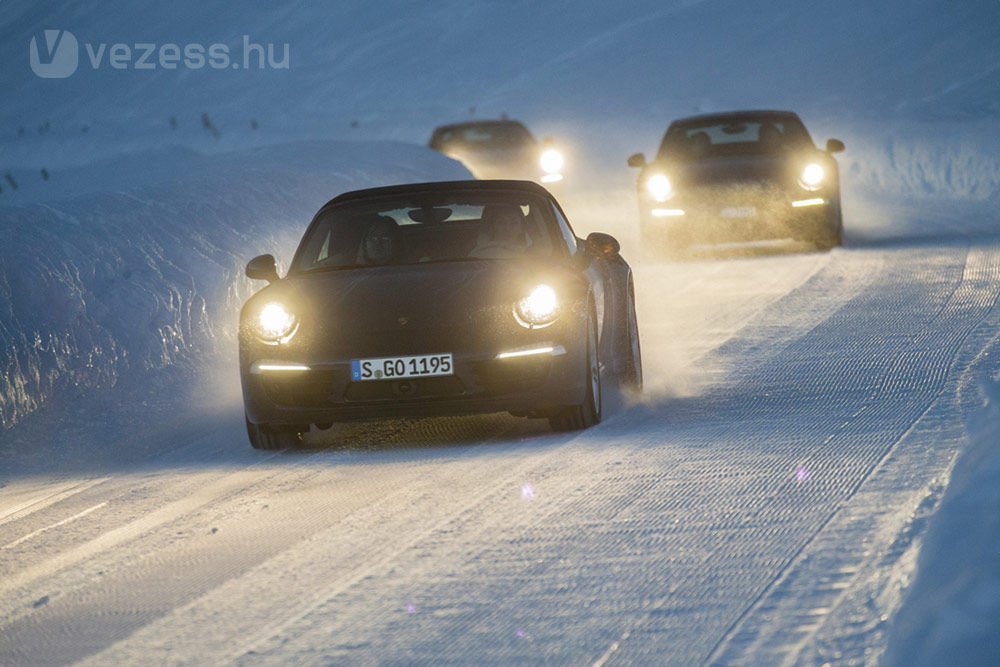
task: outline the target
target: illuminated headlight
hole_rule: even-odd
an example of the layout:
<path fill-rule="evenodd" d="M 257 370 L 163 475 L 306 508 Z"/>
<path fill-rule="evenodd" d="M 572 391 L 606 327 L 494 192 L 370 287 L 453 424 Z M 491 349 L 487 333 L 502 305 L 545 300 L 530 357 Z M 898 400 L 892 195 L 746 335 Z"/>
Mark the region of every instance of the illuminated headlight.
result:
<path fill-rule="evenodd" d="M 649 177 L 646 183 L 647 190 L 654 199 L 659 202 L 663 202 L 671 198 L 674 193 L 673 187 L 669 179 L 663 174 L 657 173 Z"/>
<path fill-rule="evenodd" d="M 257 320 L 257 333 L 263 342 L 275 345 L 289 341 L 298 329 L 298 319 L 281 304 L 272 302 L 267 304 L 260 310 Z"/>
<path fill-rule="evenodd" d="M 799 185 L 806 190 L 813 191 L 820 188 L 825 178 L 825 170 L 820 164 L 811 163 L 804 168 L 799 178 Z"/>
<path fill-rule="evenodd" d="M 514 314 L 519 324 L 529 329 L 540 328 L 550 325 L 555 321 L 560 312 L 559 301 L 554 289 L 545 284 L 535 287 L 528 296 L 519 300 L 514 306 Z"/>
<path fill-rule="evenodd" d="M 565 159 L 561 152 L 553 148 L 550 148 L 543 151 L 539 160 L 541 169 L 547 174 L 557 174 L 562 171 L 565 163 Z"/>

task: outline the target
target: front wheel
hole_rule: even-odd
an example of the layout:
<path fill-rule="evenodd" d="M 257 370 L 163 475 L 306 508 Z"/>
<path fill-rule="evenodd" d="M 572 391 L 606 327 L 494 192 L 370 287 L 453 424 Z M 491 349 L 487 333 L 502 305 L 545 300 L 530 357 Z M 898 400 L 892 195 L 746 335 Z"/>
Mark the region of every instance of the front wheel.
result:
<path fill-rule="evenodd" d="M 828 251 L 834 248 L 842 245 L 842 234 L 840 230 L 826 230 L 818 235 L 814 241 L 816 248 L 821 251 Z"/>
<path fill-rule="evenodd" d="M 830 217 L 830 223 L 828 228 L 821 231 L 817 236 L 815 240 L 815 244 L 819 250 L 829 250 L 843 244 L 843 233 L 842 212 L 840 200 L 838 195 L 835 205 L 834 211 Z"/>
<path fill-rule="evenodd" d="M 596 322 L 591 318 L 588 328 L 588 334 L 586 372 L 588 381 L 583 403 L 568 408 L 549 418 L 550 427 L 556 431 L 583 430 L 601 422 L 602 414 L 602 390 L 598 347 L 597 342 Z"/>
<path fill-rule="evenodd" d="M 251 445 L 254 449 L 267 450 L 279 450 L 297 447 L 301 442 L 299 430 L 293 427 L 277 427 L 260 424 L 253 424 L 245 417 L 246 426 L 249 440 Z"/>

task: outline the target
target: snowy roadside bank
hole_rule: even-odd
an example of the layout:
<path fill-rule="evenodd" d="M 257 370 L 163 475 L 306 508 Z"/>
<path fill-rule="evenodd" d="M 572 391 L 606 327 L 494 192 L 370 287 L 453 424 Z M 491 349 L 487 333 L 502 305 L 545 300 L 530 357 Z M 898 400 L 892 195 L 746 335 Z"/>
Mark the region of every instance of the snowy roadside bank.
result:
<path fill-rule="evenodd" d="M 927 531 L 919 556 L 915 578 L 893 623 L 883 664 L 888 666 L 961 664 L 966 665 L 995 664 L 1000 656 L 1000 449 L 1000 382 L 995 374 L 992 382 L 983 388 L 983 406 L 968 421 L 969 444 L 955 464 L 945 496 Z"/>
<path fill-rule="evenodd" d="M 218 343 L 234 340 L 236 312 L 253 287 L 242 273 L 247 259 L 268 251 L 287 263 L 305 225 L 321 204 L 342 191 L 388 183 L 467 177 L 467 172 L 458 164 L 419 146 L 380 142 L 331 142 L 280 146 L 206 157 L 186 151 L 168 150 L 144 154 L 142 173 L 134 158 L 107 161 L 91 168 L 52 174 L 52 181 L 65 180 L 67 198 L 0 208 L 0 429 L 6 430 L 62 392 L 86 392 L 107 389 L 167 368 L 190 373 L 218 350 Z"/>

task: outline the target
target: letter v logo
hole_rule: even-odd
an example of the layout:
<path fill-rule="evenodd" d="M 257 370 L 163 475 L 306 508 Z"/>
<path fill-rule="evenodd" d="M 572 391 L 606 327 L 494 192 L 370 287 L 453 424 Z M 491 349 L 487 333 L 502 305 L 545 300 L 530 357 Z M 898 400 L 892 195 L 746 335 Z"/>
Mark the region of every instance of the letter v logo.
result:
<path fill-rule="evenodd" d="M 77 71 L 79 61 L 79 47 L 77 39 L 71 32 L 64 30 L 45 30 L 40 34 L 33 36 L 30 42 L 30 66 L 34 73 L 41 78 L 67 78 Z"/>

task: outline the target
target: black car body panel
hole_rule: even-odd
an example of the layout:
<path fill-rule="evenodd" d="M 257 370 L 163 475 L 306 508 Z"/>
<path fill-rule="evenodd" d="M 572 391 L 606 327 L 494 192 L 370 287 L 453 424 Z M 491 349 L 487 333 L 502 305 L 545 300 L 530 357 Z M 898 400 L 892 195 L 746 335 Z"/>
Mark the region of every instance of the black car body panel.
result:
<path fill-rule="evenodd" d="M 541 185 L 520 181 L 467 181 L 399 186 L 358 191 L 336 197 L 321 209 L 304 237 L 288 275 L 255 293 L 241 309 L 240 368 L 248 423 L 307 429 L 308 425 L 360 419 L 464 414 L 503 411 L 521 415 L 547 417 L 580 402 L 587 389 L 586 355 L 588 323 L 596 320 L 602 367 L 609 378 L 623 372 L 628 333 L 623 326 L 632 271 L 621 256 L 604 257 L 573 236 L 557 203 Z M 303 270 L 312 239 L 331 216 L 395 201 L 446 202 L 448 198 L 491 202 L 507 197 L 534 205 L 540 225 L 551 225 L 553 245 L 545 255 L 502 258 L 454 257 L 452 261 L 401 260 L 400 264 L 364 265 Z M 352 360 L 439 354 L 452 354 L 454 373 L 443 376 L 358 381 L 352 374 Z M 559 296 L 560 314 L 550 325 L 530 329 L 519 323 L 513 307 L 534 285 L 550 285 Z M 298 317 L 295 334 L 280 343 L 260 338 L 255 323 L 264 306 L 280 303 Z M 476 227 L 483 221 L 473 219 L 405 226 L 404 232 L 442 233 L 449 224 Z M 293 372 L 261 372 L 260 366 L 298 365 L 304 369 Z M 497 358 L 503 353 L 552 348 L 552 353 Z"/>
<path fill-rule="evenodd" d="M 669 126 L 655 160 L 644 165 L 639 155 L 629 159 L 632 166 L 642 166 L 637 183 L 642 237 L 646 247 L 680 251 L 693 244 L 792 238 L 827 247 L 840 243 L 842 231 L 838 164 L 829 152 L 816 148 L 797 115 L 791 112 L 765 110 L 709 114 L 676 120 Z M 655 196 L 649 180 L 660 175 L 667 177 L 671 188 L 669 196 Z M 803 171 L 812 164 L 823 172 L 819 184 L 802 185 Z"/>

